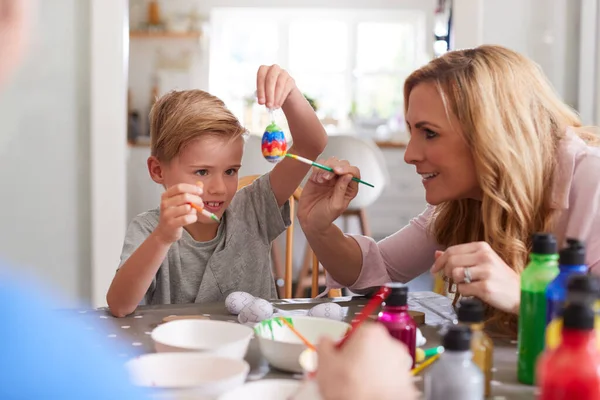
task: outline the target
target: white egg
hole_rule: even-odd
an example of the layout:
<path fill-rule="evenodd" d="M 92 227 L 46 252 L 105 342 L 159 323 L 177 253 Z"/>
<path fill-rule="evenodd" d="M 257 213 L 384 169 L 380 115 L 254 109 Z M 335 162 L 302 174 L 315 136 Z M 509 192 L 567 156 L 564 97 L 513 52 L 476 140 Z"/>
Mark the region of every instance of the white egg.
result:
<path fill-rule="evenodd" d="M 238 321 L 243 324 L 250 323 L 256 323 L 269 318 L 273 315 L 273 306 L 267 301 L 263 299 L 256 298 L 253 302 L 249 304 L 241 310 L 238 316 Z"/>
<path fill-rule="evenodd" d="M 246 292 L 240 291 L 230 293 L 225 300 L 225 305 L 228 311 L 232 314 L 236 315 L 240 313 L 242 309 L 253 302 L 255 298 L 250 294 Z"/>
<path fill-rule="evenodd" d="M 417 328 L 416 333 L 416 346 L 419 347 L 423 346 L 425 345 L 427 341 L 425 337 L 423 335 L 419 328 Z"/>
<path fill-rule="evenodd" d="M 307 315 L 310 316 L 315 317 L 326 318 L 341 321 L 344 319 L 344 312 L 342 307 L 335 303 L 329 302 L 317 305 L 310 309 Z"/>

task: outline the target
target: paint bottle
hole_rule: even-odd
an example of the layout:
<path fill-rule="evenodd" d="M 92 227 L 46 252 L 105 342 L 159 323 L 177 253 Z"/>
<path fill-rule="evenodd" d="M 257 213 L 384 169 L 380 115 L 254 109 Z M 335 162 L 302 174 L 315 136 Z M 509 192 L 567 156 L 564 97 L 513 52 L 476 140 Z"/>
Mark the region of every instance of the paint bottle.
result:
<path fill-rule="evenodd" d="M 537 384 L 540 390 L 539 400 L 600 399 L 600 352 L 598 348 L 594 329 L 595 313 L 591 305 L 574 302 L 568 304 L 564 310 L 562 334 L 562 341 L 558 348 L 547 351 L 540 357 L 537 368 Z"/>
<path fill-rule="evenodd" d="M 567 288 L 567 295 L 566 304 L 577 303 L 587 305 L 593 308 L 596 313 L 595 325 L 595 329 L 597 337 L 597 343 L 600 350 L 600 318 L 598 314 L 600 310 L 600 281 L 598 277 L 590 275 L 585 275 L 575 274 L 568 279 Z M 560 317 L 553 319 L 548 326 L 546 332 L 546 349 L 551 350 L 555 349 L 560 345 L 562 338 L 561 334 L 563 323 L 563 310 Z"/>
<path fill-rule="evenodd" d="M 493 361 L 493 343 L 489 336 L 484 331 L 484 307 L 482 301 L 474 299 L 461 299 L 457 314 L 459 324 L 463 324 L 469 326 L 472 332 L 471 347 L 471 351 L 473 355 L 472 361 L 479 367 L 484 374 L 485 396 L 490 396 L 491 390 L 491 385 Z"/>
<path fill-rule="evenodd" d="M 547 323 L 547 306 L 546 291 L 549 283 L 553 281 L 559 273 L 558 262 L 557 245 L 555 237 L 551 234 L 539 233 L 532 236 L 532 248 L 529 262 L 521 275 L 521 296 L 518 337 L 518 355 L 517 374 L 519 382 L 532 385 L 535 378 L 535 367 L 537 358 L 544 351 L 544 343 L 541 339 L 544 335 Z"/>
<path fill-rule="evenodd" d="M 412 368 L 414 368 L 415 362 L 416 334 L 417 329 L 416 324 L 408 312 L 408 287 L 399 283 L 389 283 L 384 286 L 388 286 L 391 290 L 389 295 L 383 304 L 382 310 L 378 316 L 378 322 L 382 323 L 387 329 L 391 336 L 399 340 L 405 344 L 413 360 Z"/>
<path fill-rule="evenodd" d="M 547 306 L 547 316 L 546 323 L 548 324 L 554 319 L 560 316 L 561 310 L 563 309 L 567 291 L 567 279 L 574 274 L 585 274 L 589 270 L 585 264 L 585 247 L 583 242 L 575 239 L 567 239 L 567 246 L 559 252 L 559 273 L 553 281 L 548 286 L 546 290 Z"/>
<path fill-rule="evenodd" d="M 425 376 L 425 399 L 430 400 L 480 400 L 484 398 L 484 376 L 481 370 L 472 362 L 471 341 L 472 336 L 470 326 L 462 325 L 451 325 L 443 338 L 444 351 L 440 356 L 439 360 L 430 367 L 430 371 Z"/>

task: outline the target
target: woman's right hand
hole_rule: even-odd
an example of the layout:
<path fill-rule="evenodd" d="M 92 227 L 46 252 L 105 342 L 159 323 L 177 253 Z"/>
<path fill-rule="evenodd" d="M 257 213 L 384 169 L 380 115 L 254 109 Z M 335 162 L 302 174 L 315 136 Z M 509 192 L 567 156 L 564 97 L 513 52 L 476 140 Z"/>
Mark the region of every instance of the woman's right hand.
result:
<path fill-rule="evenodd" d="M 318 162 L 334 169 L 335 174 L 314 167 L 311 175 L 303 189 L 298 208 L 298 217 L 304 230 L 308 229 L 316 231 L 322 231 L 328 228 L 347 208 L 350 202 L 358 194 L 358 183 L 350 179 L 354 177 L 360 178 L 360 172 L 358 168 L 349 164 L 347 160 L 339 160 L 335 157 L 331 157 L 326 161 L 321 160 Z"/>

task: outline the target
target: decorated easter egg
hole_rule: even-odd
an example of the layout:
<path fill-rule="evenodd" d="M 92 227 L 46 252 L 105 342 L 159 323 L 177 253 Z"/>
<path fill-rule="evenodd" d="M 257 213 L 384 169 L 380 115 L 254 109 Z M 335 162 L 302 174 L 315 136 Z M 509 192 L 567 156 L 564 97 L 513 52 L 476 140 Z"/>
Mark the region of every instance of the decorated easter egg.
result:
<path fill-rule="evenodd" d="M 269 318 L 273 315 L 273 306 L 267 301 L 263 299 L 257 298 L 241 310 L 238 316 L 238 321 L 243 324 L 250 323 L 256 323 Z"/>
<path fill-rule="evenodd" d="M 333 320 L 342 321 L 344 317 L 344 313 L 342 307 L 335 303 L 328 302 L 316 305 L 308 311 L 308 316 L 324 318 L 333 319 Z"/>
<path fill-rule="evenodd" d="M 227 309 L 231 314 L 238 315 L 242 309 L 253 302 L 255 298 L 250 294 L 246 292 L 241 291 L 237 291 L 231 293 L 227 296 L 225 301 L 225 305 Z"/>
<path fill-rule="evenodd" d="M 266 160 L 275 163 L 281 160 L 285 155 L 287 151 L 287 144 L 285 136 L 282 130 L 273 121 L 265 130 L 262 139 L 261 147 L 262 153 Z"/>

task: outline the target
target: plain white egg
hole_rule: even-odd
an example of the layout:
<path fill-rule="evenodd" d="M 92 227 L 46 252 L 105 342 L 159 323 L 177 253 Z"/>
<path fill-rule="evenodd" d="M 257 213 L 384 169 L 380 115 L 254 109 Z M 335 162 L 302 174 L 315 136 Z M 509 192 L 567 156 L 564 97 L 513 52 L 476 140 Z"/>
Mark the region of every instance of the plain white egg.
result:
<path fill-rule="evenodd" d="M 246 292 L 240 291 L 230 293 L 225 300 L 225 305 L 228 311 L 232 314 L 236 315 L 240 313 L 242 309 L 253 302 L 255 298 L 250 294 Z"/>
<path fill-rule="evenodd" d="M 316 317 L 325 318 L 341 321 L 344 319 L 344 312 L 342 307 L 335 303 L 330 302 L 326 303 L 323 303 L 315 306 L 308 311 L 308 316 Z"/>
<path fill-rule="evenodd" d="M 427 342 L 425 338 L 419 328 L 417 328 L 416 333 L 416 346 L 419 347 L 424 346 L 426 343 Z"/>
<path fill-rule="evenodd" d="M 256 323 L 264 320 L 270 318 L 273 314 L 273 306 L 268 301 L 259 298 L 255 298 L 253 302 L 249 304 L 241 310 L 238 316 L 238 321 L 243 324 L 250 323 Z"/>

